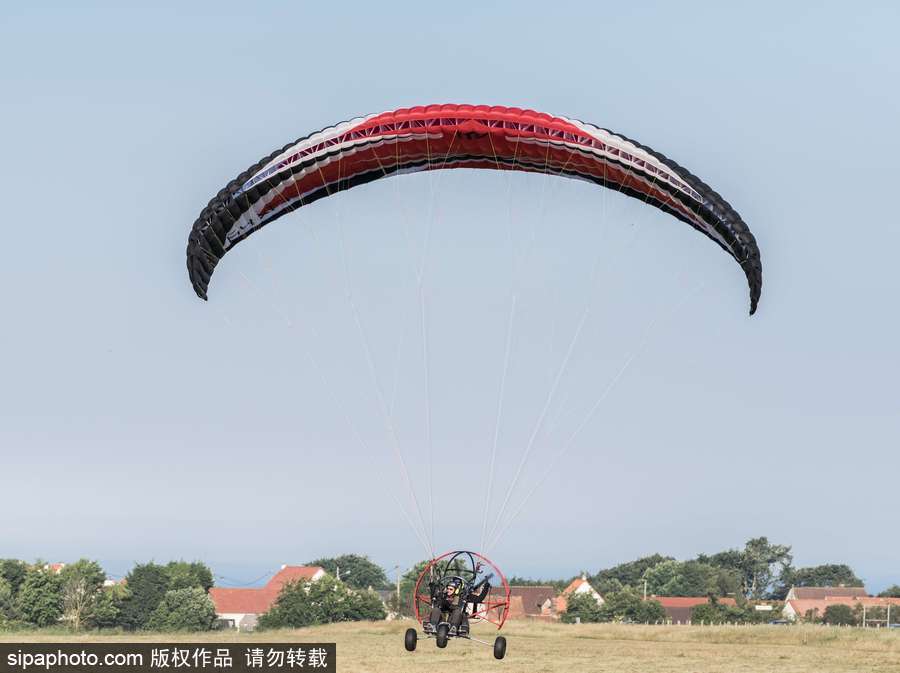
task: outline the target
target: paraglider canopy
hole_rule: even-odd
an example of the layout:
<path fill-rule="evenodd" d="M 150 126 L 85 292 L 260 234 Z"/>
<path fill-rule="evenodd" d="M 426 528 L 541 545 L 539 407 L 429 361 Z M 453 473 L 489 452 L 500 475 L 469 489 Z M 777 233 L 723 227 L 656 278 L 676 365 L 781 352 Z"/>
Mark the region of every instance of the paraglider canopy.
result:
<path fill-rule="evenodd" d="M 753 235 L 736 211 L 707 184 L 664 155 L 622 135 L 578 120 L 512 107 L 445 104 L 400 109 L 342 122 L 298 139 L 269 154 L 229 182 L 200 213 L 192 228 L 187 249 L 187 265 L 192 286 L 199 297 L 206 299 L 210 280 L 216 265 L 231 248 L 256 231 L 284 215 L 317 200 L 384 177 L 420 171 L 459 168 L 523 171 L 585 180 L 630 196 L 678 218 L 713 240 L 740 264 L 750 289 L 750 314 L 755 312 L 760 296 L 762 281 L 760 253 Z"/>

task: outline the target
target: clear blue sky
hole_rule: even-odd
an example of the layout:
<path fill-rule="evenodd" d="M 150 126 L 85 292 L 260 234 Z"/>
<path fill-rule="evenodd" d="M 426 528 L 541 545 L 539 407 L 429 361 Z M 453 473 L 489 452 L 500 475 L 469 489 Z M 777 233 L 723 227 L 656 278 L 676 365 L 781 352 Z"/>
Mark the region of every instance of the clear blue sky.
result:
<path fill-rule="evenodd" d="M 586 306 L 590 309 L 511 502 L 515 505 L 548 470 L 553 457 L 653 322 L 649 337 L 594 418 L 496 545 L 496 560 L 510 573 L 563 577 L 659 551 L 682 558 L 735 546 L 758 534 L 793 546 L 798 565 L 846 561 L 875 588 L 900 580 L 898 523 L 900 458 L 897 165 L 900 148 L 900 11 L 895 3 L 633 3 L 377 3 L 212 3 L 147 6 L 20 3 L 0 9 L 3 225 L 0 351 L 0 556 L 69 560 L 89 555 L 120 574 L 136 559 L 204 558 L 223 576 L 249 579 L 278 565 L 341 552 L 362 551 L 387 567 L 410 564 L 424 554 L 388 491 L 410 510 L 365 354 L 366 340 L 427 520 L 426 410 L 432 428 L 437 548 L 479 546 L 512 288 L 518 293 L 491 511 L 497 511 Z M 383 181 L 302 210 L 246 241 L 219 266 L 208 305 L 196 299 L 187 280 L 183 255 L 189 226 L 211 195 L 246 166 L 291 139 L 354 115 L 432 102 L 506 103 L 584 119 L 629 135 L 673 157 L 719 190 L 752 226 L 763 252 L 764 288 L 759 313 L 748 319 L 746 282 L 733 261 L 686 225 L 587 184 L 457 171 Z M 424 278 L 430 392 L 425 396 L 420 304 L 412 276 L 430 231 Z M 354 324 L 347 287 L 358 302 L 363 331 Z M 368 449 L 358 443 L 340 408 L 351 417 Z"/>

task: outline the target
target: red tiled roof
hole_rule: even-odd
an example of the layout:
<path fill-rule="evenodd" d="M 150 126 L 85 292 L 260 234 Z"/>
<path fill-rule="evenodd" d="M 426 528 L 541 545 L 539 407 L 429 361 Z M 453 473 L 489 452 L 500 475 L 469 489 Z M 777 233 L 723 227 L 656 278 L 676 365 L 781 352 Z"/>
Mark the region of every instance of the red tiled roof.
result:
<path fill-rule="evenodd" d="M 562 592 L 556 601 L 556 607 L 558 612 L 564 612 L 567 610 L 568 602 L 568 597 L 584 585 L 587 585 L 592 591 L 596 592 L 585 577 L 579 577 L 572 581 Z"/>
<path fill-rule="evenodd" d="M 562 595 L 565 596 L 573 592 L 579 588 L 582 584 L 586 584 L 588 583 L 586 579 L 580 577 L 575 579 L 562 591 Z"/>
<path fill-rule="evenodd" d="M 828 606 L 833 605 L 846 605 L 852 607 L 859 604 L 868 607 L 884 607 L 890 604 L 893 606 L 900 606 L 900 598 L 858 597 L 860 598 L 848 597 L 828 597 L 820 599 L 794 599 L 787 602 L 794 611 L 801 619 L 805 617 L 806 613 L 811 610 L 817 611 L 819 617 L 823 616 Z"/>
<path fill-rule="evenodd" d="M 699 605 L 709 603 L 708 597 L 687 597 L 657 596 L 648 596 L 648 600 L 656 600 L 665 608 L 688 607 L 693 607 Z M 726 597 L 716 599 L 719 604 L 732 606 L 736 605 L 735 599 Z"/>
<path fill-rule="evenodd" d="M 511 600 L 510 604 L 509 617 L 513 618 L 525 616 L 542 616 L 542 606 L 549 600 L 552 608 L 555 604 L 556 590 L 549 586 L 510 586 L 510 592 Z"/>
<path fill-rule="evenodd" d="M 324 570 L 318 566 L 283 566 L 281 570 L 272 577 L 263 589 L 269 591 L 275 590 L 276 595 L 286 583 L 302 580 L 311 580 L 318 573 Z"/>
<path fill-rule="evenodd" d="M 864 587 L 793 587 L 792 589 L 795 599 L 823 599 L 829 597 L 866 597 L 867 593 Z"/>
<path fill-rule="evenodd" d="M 647 600 L 657 600 L 662 606 L 668 619 L 675 623 L 690 623 L 692 618 L 692 612 L 693 608 L 699 605 L 707 604 L 709 601 L 708 597 L 649 596 Z M 724 605 L 733 606 L 737 604 L 734 598 L 717 598 L 718 603 Z"/>
<path fill-rule="evenodd" d="M 263 589 L 241 588 L 224 588 L 214 587 L 209 590 L 209 595 L 215 606 L 217 614 L 234 613 L 251 614 L 262 614 L 268 611 L 277 595 L 273 596 Z"/>
<path fill-rule="evenodd" d="M 323 571 L 322 567 L 314 566 L 283 566 L 281 570 L 273 576 L 265 586 L 260 588 L 224 588 L 214 587 L 210 589 L 209 595 L 214 604 L 218 614 L 232 613 L 249 614 L 262 614 L 268 611 L 274 603 L 285 584 L 301 580 L 312 580 L 314 576 Z"/>

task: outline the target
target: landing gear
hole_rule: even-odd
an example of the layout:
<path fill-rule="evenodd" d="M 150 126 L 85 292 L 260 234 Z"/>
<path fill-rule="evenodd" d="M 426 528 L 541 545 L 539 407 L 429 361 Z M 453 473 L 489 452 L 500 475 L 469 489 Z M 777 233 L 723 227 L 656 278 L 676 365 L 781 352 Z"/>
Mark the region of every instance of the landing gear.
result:
<path fill-rule="evenodd" d="M 434 637 L 438 648 L 446 648 L 451 638 L 460 638 L 481 644 L 490 647 L 491 643 L 472 636 L 468 633 L 463 633 L 458 629 L 454 631 L 448 622 L 442 622 L 435 629 L 425 632 L 425 637 Z M 419 635 L 416 629 L 409 628 L 405 631 L 404 644 L 406 651 L 412 652 L 416 650 Z M 499 660 L 505 657 L 507 649 L 507 641 L 505 637 L 497 636 L 493 643 L 493 656 Z"/>
<path fill-rule="evenodd" d="M 499 660 L 504 658 L 506 651 L 506 647 L 507 645 L 505 637 L 499 636 L 494 640 L 493 651 L 494 657 Z"/>
<path fill-rule="evenodd" d="M 449 624 L 445 623 L 440 623 L 437 629 L 436 638 L 436 644 L 438 648 L 444 648 L 447 646 L 449 635 Z"/>

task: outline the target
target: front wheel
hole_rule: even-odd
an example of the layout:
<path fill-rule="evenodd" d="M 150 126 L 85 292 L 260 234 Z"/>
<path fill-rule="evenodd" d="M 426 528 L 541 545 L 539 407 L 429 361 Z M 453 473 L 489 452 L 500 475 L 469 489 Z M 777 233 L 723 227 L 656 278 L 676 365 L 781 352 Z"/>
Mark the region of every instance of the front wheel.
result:
<path fill-rule="evenodd" d="M 447 646 L 449 634 L 449 625 L 446 623 L 442 623 L 437 627 L 436 638 L 436 644 L 438 648 L 444 648 Z"/>
<path fill-rule="evenodd" d="M 411 652 L 415 650 L 417 645 L 417 631 L 413 628 L 408 628 L 405 633 L 404 644 L 406 650 Z"/>
<path fill-rule="evenodd" d="M 506 651 L 506 647 L 507 645 L 505 637 L 499 635 L 495 640 L 493 650 L 494 657 L 499 660 L 504 658 Z"/>

